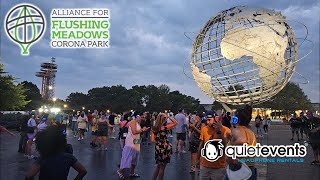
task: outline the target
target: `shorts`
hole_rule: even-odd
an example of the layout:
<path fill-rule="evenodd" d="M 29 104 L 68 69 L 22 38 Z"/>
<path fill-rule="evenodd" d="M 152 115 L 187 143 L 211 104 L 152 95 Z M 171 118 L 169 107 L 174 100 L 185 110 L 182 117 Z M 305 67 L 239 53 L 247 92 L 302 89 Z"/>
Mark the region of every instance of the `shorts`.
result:
<path fill-rule="evenodd" d="M 92 135 L 95 136 L 97 136 L 97 131 L 92 131 Z"/>
<path fill-rule="evenodd" d="M 185 141 L 186 139 L 186 133 L 176 133 L 177 139 L 178 140 L 180 140 Z"/>
<path fill-rule="evenodd" d="M 224 176 L 226 171 L 225 172 L 225 168 L 214 169 L 205 167 L 204 166 L 200 166 L 200 170 L 199 179 L 202 180 L 208 179 L 215 180 L 219 180 L 223 179 Z"/>
<path fill-rule="evenodd" d="M 300 128 L 292 127 L 291 128 L 293 134 L 295 132 L 298 133 Z"/>

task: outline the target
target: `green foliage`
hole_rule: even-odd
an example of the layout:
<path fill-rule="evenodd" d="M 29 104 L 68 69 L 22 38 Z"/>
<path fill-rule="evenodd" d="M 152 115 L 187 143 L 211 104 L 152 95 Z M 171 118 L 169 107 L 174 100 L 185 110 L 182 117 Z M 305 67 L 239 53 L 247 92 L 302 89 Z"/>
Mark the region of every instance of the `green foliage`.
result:
<path fill-rule="evenodd" d="M 67 101 L 72 108 L 76 109 L 80 109 L 85 106 L 87 110 L 88 109 L 106 110 L 108 109 L 114 112 L 122 112 L 132 110 L 130 109 L 140 112 L 147 111 L 151 112 L 156 111 L 172 110 L 170 111 L 177 112 L 180 107 L 188 111 L 195 111 L 193 110 L 203 111 L 204 109 L 200 104 L 199 100 L 192 97 L 184 95 L 177 91 L 170 92 L 170 88 L 166 85 L 161 85 L 158 87 L 153 85 L 143 86 L 134 86 L 130 89 L 126 89 L 123 85 L 119 85 L 115 86 L 107 87 L 107 86 L 90 89 L 87 94 L 79 93 L 72 93 L 67 97 Z"/>
<path fill-rule="evenodd" d="M 258 107 L 265 108 L 269 108 L 273 109 L 282 110 L 284 111 L 288 114 L 295 111 L 296 110 L 313 110 L 312 104 L 301 88 L 300 89 L 299 85 L 292 82 L 288 82 L 286 86 L 276 95 L 270 99 L 270 100 L 259 105 L 256 106 Z"/>
<path fill-rule="evenodd" d="M 34 84 L 32 82 L 24 81 L 23 82 L 19 84 L 22 85 L 26 91 L 25 90 L 26 100 L 31 102 L 27 104 L 24 109 L 29 111 L 32 110 L 40 108 L 43 103 L 43 101 L 40 92 L 39 88 Z"/>
<path fill-rule="evenodd" d="M 4 72 L 3 68 L 3 64 L 0 64 L 0 110 L 20 110 L 24 108 L 30 101 L 27 101 L 24 93 L 26 92 L 22 84 L 15 85 L 16 79 L 10 75 L 8 75 Z"/>

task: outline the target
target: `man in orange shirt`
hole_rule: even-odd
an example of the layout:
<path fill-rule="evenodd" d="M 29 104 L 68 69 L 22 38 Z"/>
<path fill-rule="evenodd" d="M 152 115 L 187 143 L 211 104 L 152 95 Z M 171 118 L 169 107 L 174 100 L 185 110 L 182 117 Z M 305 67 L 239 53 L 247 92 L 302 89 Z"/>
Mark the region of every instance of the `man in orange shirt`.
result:
<path fill-rule="evenodd" d="M 224 154 L 224 149 L 229 141 L 231 137 L 231 133 L 230 129 L 222 125 L 221 120 L 221 118 L 218 122 L 215 118 L 214 112 L 210 111 L 209 110 L 206 114 L 206 116 L 207 126 L 203 127 L 201 130 L 200 138 L 201 142 L 199 146 L 198 156 L 200 159 L 200 179 L 203 180 L 212 179 L 210 180 L 217 179 L 221 179 L 224 177 L 226 164 L 226 158 Z M 211 140 L 212 139 L 221 139 L 224 147 L 223 146 L 223 151 L 222 156 L 215 161 L 208 161 L 205 157 L 201 156 L 200 158 L 201 151 L 207 141 Z"/>

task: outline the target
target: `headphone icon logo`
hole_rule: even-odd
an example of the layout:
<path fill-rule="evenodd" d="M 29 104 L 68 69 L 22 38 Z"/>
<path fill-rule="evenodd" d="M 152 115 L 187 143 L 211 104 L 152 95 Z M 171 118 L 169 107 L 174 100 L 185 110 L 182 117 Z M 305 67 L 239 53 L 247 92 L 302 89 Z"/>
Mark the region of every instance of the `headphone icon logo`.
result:
<path fill-rule="evenodd" d="M 216 161 L 221 157 L 223 156 L 223 151 L 224 145 L 222 143 L 222 139 L 214 139 L 207 141 L 204 146 L 205 147 L 201 149 L 201 156 L 205 158 L 208 161 L 212 162 Z"/>

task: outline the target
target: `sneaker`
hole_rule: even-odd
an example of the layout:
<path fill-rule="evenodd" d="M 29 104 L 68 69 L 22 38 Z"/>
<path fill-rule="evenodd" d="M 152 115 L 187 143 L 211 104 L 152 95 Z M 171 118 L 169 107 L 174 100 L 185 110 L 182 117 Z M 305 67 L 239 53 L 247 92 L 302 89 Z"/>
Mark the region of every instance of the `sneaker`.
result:
<path fill-rule="evenodd" d="M 79 137 L 78 140 L 79 141 L 82 139 Z"/>
<path fill-rule="evenodd" d="M 115 139 L 117 137 L 112 136 L 111 139 Z"/>
<path fill-rule="evenodd" d="M 73 137 L 76 138 L 78 136 L 74 135 Z"/>
<path fill-rule="evenodd" d="M 106 151 L 109 149 L 107 147 L 103 149 Z"/>
<path fill-rule="evenodd" d="M 80 139 L 83 140 L 85 138 L 83 137 Z"/>
<path fill-rule="evenodd" d="M 32 155 L 28 156 L 29 161 L 30 159 L 34 159 L 34 157 L 35 156 Z"/>
<path fill-rule="evenodd" d="M 184 150 L 182 150 L 181 153 L 186 153 L 186 151 Z"/>
<path fill-rule="evenodd" d="M 311 165 L 316 165 L 320 164 L 320 162 L 317 160 L 315 160 L 311 162 Z"/>
<path fill-rule="evenodd" d="M 188 172 L 193 173 L 195 173 L 195 169 L 196 171 L 195 167 L 191 167 L 190 171 Z"/>
<path fill-rule="evenodd" d="M 24 157 L 29 157 L 29 155 L 25 154 L 24 153 Z"/>

